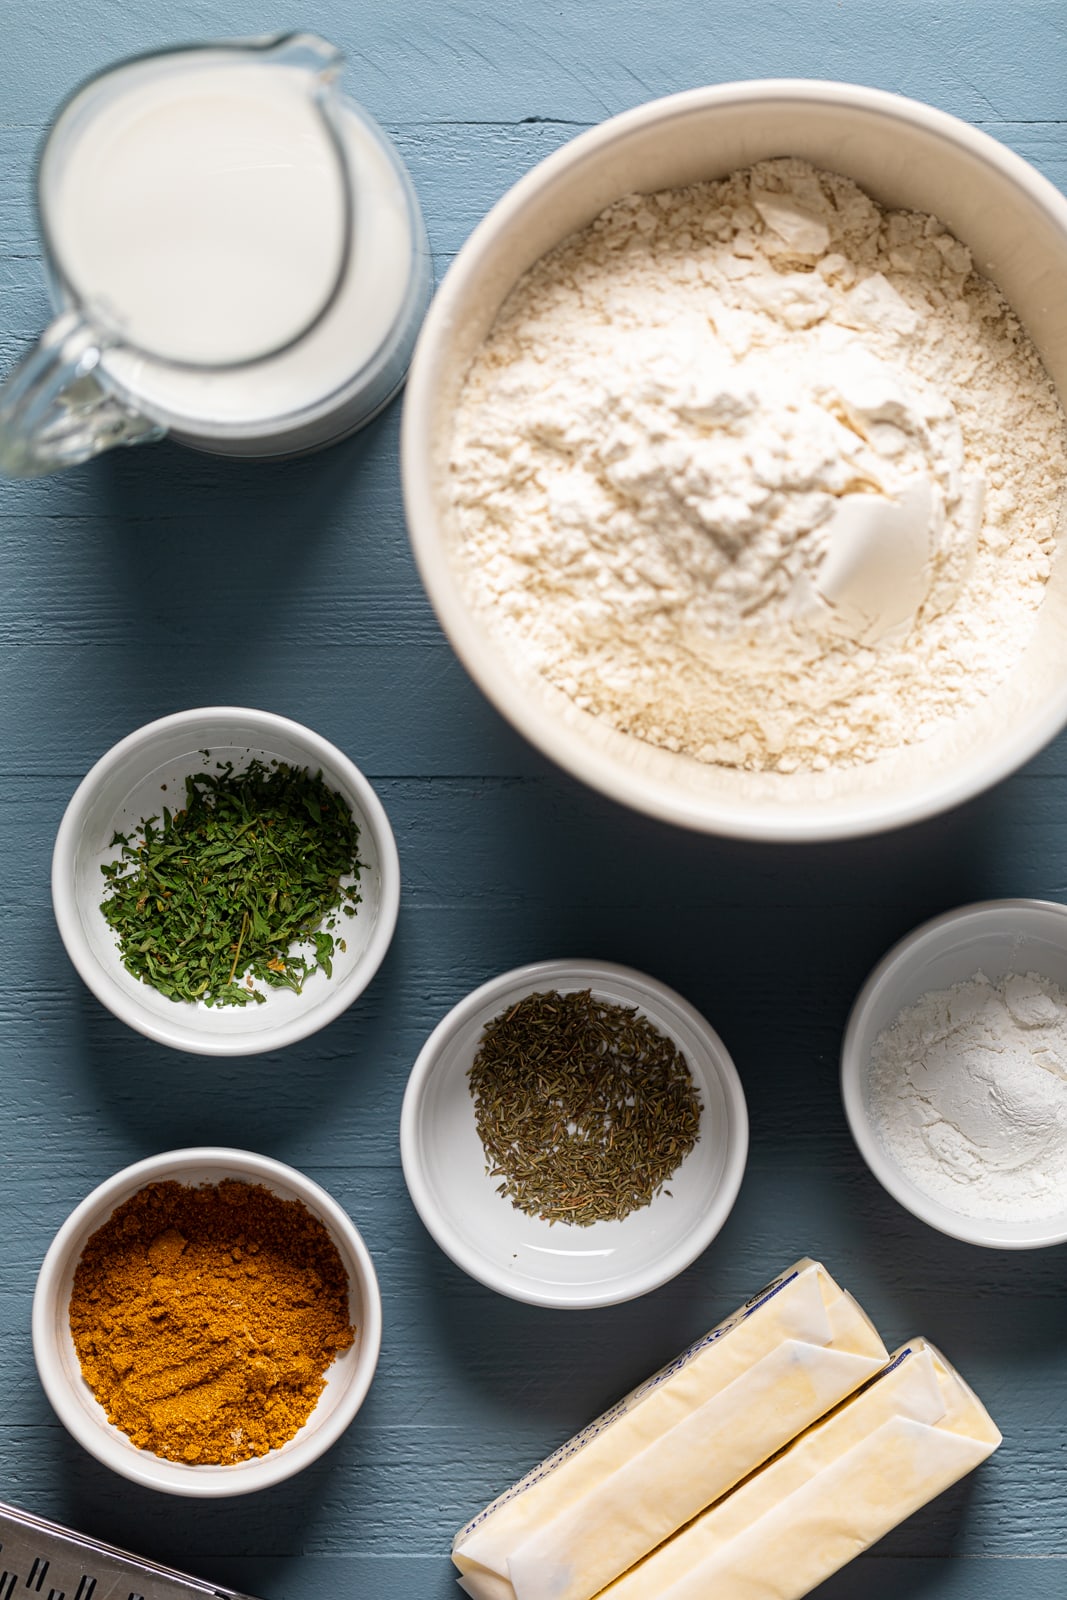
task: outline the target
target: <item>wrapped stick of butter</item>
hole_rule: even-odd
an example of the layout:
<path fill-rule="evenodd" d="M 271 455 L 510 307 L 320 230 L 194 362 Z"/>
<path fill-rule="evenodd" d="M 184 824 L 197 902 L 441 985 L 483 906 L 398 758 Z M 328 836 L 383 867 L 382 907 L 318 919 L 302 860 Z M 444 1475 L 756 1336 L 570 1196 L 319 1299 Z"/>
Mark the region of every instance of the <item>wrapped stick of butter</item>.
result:
<path fill-rule="evenodd" d="M 973 1392 L 932 1345 L 920 1338 L 899 1350 L 884 1371 L 745 1482 L 606 1589 L 602 1600 L 757 1600 L 797 1600 L 986 1458 L 1000 1443 L 1001 1435 Z"/>
<path fill-rule="evenodd" d="M 463 1528 L 454 1539 L 452 1557 L 461 1574 L 460 1585 L 473 1600 L 588 1600 L 865 1382 L 889 1357 L 869 1319 L 819 1263 L 805 1258 L 550 1456 Z"/>

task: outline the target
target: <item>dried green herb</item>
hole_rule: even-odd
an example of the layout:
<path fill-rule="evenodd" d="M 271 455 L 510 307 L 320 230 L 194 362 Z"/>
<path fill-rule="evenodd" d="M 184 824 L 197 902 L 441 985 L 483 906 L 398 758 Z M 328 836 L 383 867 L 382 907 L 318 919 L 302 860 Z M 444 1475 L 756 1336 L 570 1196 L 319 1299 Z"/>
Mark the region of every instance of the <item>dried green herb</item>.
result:
<path fill-rule="evenodd" d="M 257 759 L 238 772 L 231 761 L 217 763 L 215 771 L 186 776 L 184 809 L 141 820 L 132 836 L 116 832 L 111 846 L 121 848 L 118 859 L 101 867 L 106 884 L 101 910 L 118 937 L 122 961 L 132 974 L 175 1001 L 201 1001 L 210 1006 L 241 1006 L 266 999 L 254 980 L 300 992 L 305 979 L 319 968 L 330 978 L 335 947 L 344 950 L 344 940 L 333 935 L 339 910 L 352 917 L 360 897 L 353 880 L 359 876 L 358 827 L 345 800 L 316 775 L 278 761 L 266 764 Z"/>
<path fill-rule="evenodd" d="M 608 1003 L 587 990 L 564 994 L 554 991 L 531 993 L 486 1025 L 468 1077 L 489 1175 L 503 1179 L 496 1189 L 527 1215 L 581 1225 L 623 1217 L 652 1200 L 698 1141 L 701 1104 L 682 1051 L 635 1008 Z"/>

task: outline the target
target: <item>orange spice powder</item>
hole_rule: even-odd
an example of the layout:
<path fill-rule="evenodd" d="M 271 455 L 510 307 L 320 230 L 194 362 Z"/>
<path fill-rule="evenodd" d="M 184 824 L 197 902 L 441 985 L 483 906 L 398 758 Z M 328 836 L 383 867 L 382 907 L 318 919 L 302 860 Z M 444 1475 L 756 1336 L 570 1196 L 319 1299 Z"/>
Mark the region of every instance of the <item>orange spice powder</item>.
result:
<path fill-rule="evenodd" d="M 264 1454 L 288 1441 L 306 1421 L 325 1385 L 325 1372 L 336 1355 L 353 1344 L 346 1271 L 326 1229 L 299 1200 L 283 1200 L 263 1186 L 228 1179 L 216 1185 L 150 1184 L 126 1201 L 89 1240 L 76 1269 L 70 1305 L 70 1327 L 85 1379 L 109 1417 L 137 1446 L 169 1459 L 195 1464 L 227 1464 Z"/>

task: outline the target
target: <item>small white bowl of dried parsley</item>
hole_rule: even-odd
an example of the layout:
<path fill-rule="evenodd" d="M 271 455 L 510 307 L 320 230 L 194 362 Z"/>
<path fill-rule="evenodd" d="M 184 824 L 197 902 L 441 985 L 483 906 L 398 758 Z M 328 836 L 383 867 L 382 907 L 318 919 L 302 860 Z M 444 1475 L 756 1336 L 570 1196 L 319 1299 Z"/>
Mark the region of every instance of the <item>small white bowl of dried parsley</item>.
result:
<path fill-rule="evenodd" d="M 100 1001 L 126 1024 L 163 1045 L 200 1054 L 243 1055 L 277 1049 L 311 1034 L 340 1015 L 370 983 L 391 941 L 399 906 L 399 862 L 389 820 L 370 782 L 343 752 L 304 726 L 270 712 L 218 706 L 179 712 L 137 729 L 102 756 L 76 789 L 58 831 L 52 860 L 52 900 L 61 937 L 77 972 Z"/>
<path fill-rule="evenodd" d="M 401 1154 L 409 1193 L 429 1233 L 456 1264 L 487 1286 L 520 1301 L 558 1308 L 583 1309 L 622 1302 L 655 1289 L 691 1264 L 719 1232 L 736 1199 L 748 1154 L 747 1110 L 739 1077 L 721 1038 L 689 1003 L 659 981 L 627 967 L 594 960 L 541 961 L 504 973 L 466 996 L 438 1025 L 419 1054 L 407 1085 L 401 1119 Z"/>

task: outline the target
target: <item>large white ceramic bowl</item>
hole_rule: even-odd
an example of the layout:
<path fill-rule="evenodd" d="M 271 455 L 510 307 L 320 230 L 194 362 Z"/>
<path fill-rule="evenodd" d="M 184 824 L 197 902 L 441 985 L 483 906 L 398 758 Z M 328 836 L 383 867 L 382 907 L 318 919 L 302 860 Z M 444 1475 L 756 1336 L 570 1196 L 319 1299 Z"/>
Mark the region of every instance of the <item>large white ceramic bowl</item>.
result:
<path fill-rule="evenodd" d="M 965 1215 L 922 1191 L 900 1167 L 883 1144 L 871 1120 L 867 1086 L 872 1047 L 878 1036 L 923 995 L 969 981 L 980 971 L 993 982 L 1015 973 L 1035 972 L 1067 991 L 1067 906 L 1030 899 L 1007 899 L 970 904 L 926 922 L 892 948 L 871 973 L 852 1007 L 842 1046 L 841 1078 L 844 1107 L 854 1139 L 872 1173 L 898 1202 L 938 1231 L 971 1243 L 1001 1249 L 1035 1248 L 1067 1241 L 1067 1211 L 1031 1221 L 1009 1221 Z"/>
<path fill-rule="evenodd" d="M 163 1492 L 189 1497 L 218 1498 L 241 1495 L 278 1484 L 313 1462 L 341 1436 L 362 1405 L 375 1372 L 381 1341 L 381 1301 L 373 1263 L 359 1232 L 341 1206 L 307 1176 L 275 1160 L 248 1152 L 218 1147 L 198 1147 L 152 1156 L 120 1171 L 89 1194 L 63 1224 L 45 1256 L 38 1277 L 32 1308 L 32 1343 L 39 1376 L 49 1401 L 72 1436 L 102 1463 L 129 1480 Z M 233 1179 L 264 1186 L 286 1200 L 299 1200 L 326 1227 L 350 1278 L 350 1315 L 356 1334 L 354 1345 L 337 1356 L 327 1371 L 325 1388 L 307 1422 L 290 1441 L 268 1454 L 230 1465 L 193 1465 L 167 1460 L 137 1446 L 111 1422 L 83 1379 L 69 1324 L 69 1306 L 75 1269 L 90 1236 L 128 1199 L 150 1183 L 173 1181 L 193 1186 Z"/>
<path fill-rule="evenodd" d="M 512 724 L 558 764 L 613 798 L 659 818 L 707 832 L 759 839 L 805 841 L 871 833 L 927 817 L 968 798 L 1009 773 L 1037 751 L 1067 721 L 1067 569 L 1061 561 L 1053 576 L 1032 645 L 998 692 L 935 738 L 851 770 L 801 774 L 753 774 L 700 763 L 621 734 L 506 658 L 463 594 L 446 507 L 447 458 L 457 397 L 473 357 L 518 278 L 543 254 L 623 195 L 717 178 L 762 159 L 791 155 L 848 175 L 885 206 L 933 212 L 970 246 L 979 269 L 993 278 L 1024 321 L 1062 395 L 1067 395 L 1067 200 L 1024 161 L 981 131 L 928 106 L 874 89 L 822 81 L 764 80 L 702 88 L 640 106 L 581 135 L 537 166 L 507 193 L 472 234 L 445 278 L 426 320 L 408 380 L 401 436 L 404 494 L 412 544 L 424 585 L 451 644 L 480 688 Z"/>
<path fill-rule="evenodd" d="M 719 1036 L 693 1007 L 659 981 L 623 966 L 587 959 L 536 962 L 505 973 L 474 990 L 438 1024 L 416 1059 L 404 1097 L 400 1137 L 403 1168 L 410 1195 L 426 1227 L 443 1250 L 472 1277 L 503 1294 L 536 1305 L 570 1309 L 598 1307 L 631 1299 L 662 1285 L 692 1263 L 721 1229 L 736 1199 L 748 1154 L 747 1108 L 737 1071 Z M 699 1141 L 652 1203 L 622 1219 L 577 1227 L 526 1216 L 496 1190 L 497 1180 L 488 1176 L 467 1077 L 485 1025 L 522 997 L 537 990 L 577 991 L 588 988 L 609 1003 L 636 1007 L 683 1052 L 702 1103 Z"/>
<path fill-rule="evenodd" d="M 96 997 L 122 1021 L 161 1044 L 200 1054 L 245 1055 L 276 1049 L 305 1037 L 335 1019 L 361 994 L 379 967 L 393 935 L 399 907 L 399 861 L 388 818 L 371 784 L 345 754 L 310 729 L 271 712 L 216 706 L 180 712 L 137 729 L 100 758 L 73 794 L 58 831 L 52 862 L 52 898 L 59 931 L 73 964 Z M 256 756 L 322 773 L 327 785 L 346 799 L 359 826 L 360 902 L 353 918 L 340 917 L 337 931 L 347 948 L 334 950 L 332 978 L 315 971 L 298 995 L 287 989 L 267 989 L 265 1003 L 235 1008 L 210 1008 L 194 1002 L 174 1002 L 129 973 L 120 959 L 118 938 L 100 911 L 104 887 L 101 866 L 118 855 L 111 842 L 116 831 L 132 833 L 141 820 L 182 804 L 185 777 L 231 759 L 238 769 Z"/>

